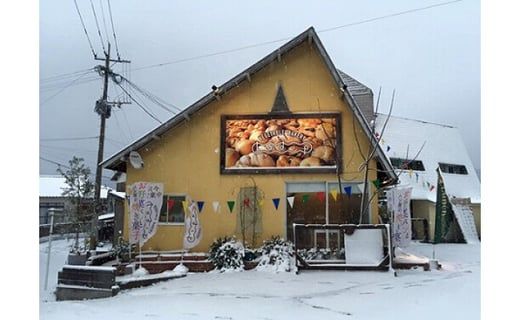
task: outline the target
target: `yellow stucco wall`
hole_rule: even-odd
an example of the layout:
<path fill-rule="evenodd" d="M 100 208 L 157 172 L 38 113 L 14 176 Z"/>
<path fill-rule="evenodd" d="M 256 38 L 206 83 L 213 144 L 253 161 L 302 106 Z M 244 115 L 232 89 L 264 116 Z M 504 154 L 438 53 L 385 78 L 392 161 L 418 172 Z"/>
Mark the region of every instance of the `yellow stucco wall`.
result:
<path fill-rule="evenodd" d="M 252 185 L 251 176 L 261 191 L 265 194 L 265 203 L 263 209 L 263 230 L 258 243 L 274 235 L 285 236 L 286 207 L 285 182 L 327 181 L 332 182 L 337 181 L 335 174 L 269 174 L 247 175 L 221 175 L 219 169 L 220 153 L 220 123 L 222 114 L 251 114 L 266 113 L 270 111 L 275 97 L 278 84 L 282 85 L 290 109 L 293 113 L 302 112 L 341 112 L 343 150 L 343 180 L 348 181 L 363 181 L 363 175 L 358 170 L 362 160 L 353 137 L 353 115 L 342 99 L 339 89 L 313 46 L 306 42 L 282 57 L 282 62 L 275 61 L 258 73 L 251 77 L 251 82 L 246 81 L 223 96 L 221 100 L 213 102 L 191 117 L 191 120 L 172 129 L 158 140 L 139 150 L 145 164 L 145 168 L 137 170 L 128 165 L 127 186 L 139 181 L 163 182 L 165 194 L 188 194 L 192 199 L 205 201 L 205 205 L 200 217 L 203 233 L 203 239 L 192 251 L 207 251 L 212 241 L 219 236 L 235 234 L 236 220 L 236 209 L 230 214 L 226 204 L 227 200 L 236 200 L 240 188 Z M 156 235 L 144 245 L 143 250 L 170 250 L 181 249 L 184 229 L 183 225 L 159 225 Z M 368 140 L 356 122 L 356 131 L 365 155 L 369 147 Z M 373 223 L 377 223 L 377 197 L 371 204 L 371 217 Z M 369 180 L 376 179 L 375 160 L 370 165 Z M 221 205 L 220 213 L 214 213 L 210 203 L 214 201 L 219 201 Z M 272 205 L 271 198 L 281 198 L 278 210 Z M 124 236 L 128 238 L 128 224 L 125 224 Z M 128 221 L 128 207 L 125 207 L 125 221 Z"/>

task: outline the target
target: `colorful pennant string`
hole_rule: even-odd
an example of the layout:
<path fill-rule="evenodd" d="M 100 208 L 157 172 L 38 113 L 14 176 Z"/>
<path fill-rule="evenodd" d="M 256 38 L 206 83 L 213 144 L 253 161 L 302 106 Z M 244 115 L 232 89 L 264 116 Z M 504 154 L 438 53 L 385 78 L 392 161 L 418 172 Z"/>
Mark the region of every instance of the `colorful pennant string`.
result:
<path fill-rule="evenodd" d="M 212 205 L 213 207 L 214 212 L 217 213 L 219 211 L 219 207 L 220 205 L 218 201 L 213 201 Z"/>
<path fill-rule="evenodd" d="M 227 203 L 230 213 L 232 213 L 235 203 L 235 201 L 234 201 L 230 200 L 232 201 L 227 201 Z"/>
<path fill-rule="evenodd" d="M 308 201 L 309 197 L 309 195 L 308 194 L 304 194 L 302 197 L 303 204 L 304 203 L 306 203 Z"/>
<path fill-rule="evenodd" d="M 291 208 L 293 207 L 295 197 L 293 196 L 289 197 L 287 197 L 287 200 Z"/>
<path fill-rule="evenodd" d="M 273 198 L 272 200 L 276 210 L 278 210 L 279 205 L 280 201 L 280 198 Z"/>
<path fill-rule="evenodd" d="M 338 192 L 338 190 L 336 189 L 332 189 L 330 192 L 335 202 L 337 200 Z"/>
<path fill-rule="evenodd" d="M 316 195 L 317 199 L 321 202 L 324 202 L 325 200 L 325 192 L 317 192 Z"/>
<path fill-rule="evenodd" d="M 202 212 L 204 205 L 204 201 L 197 201 L 197 204 L 199 212 L 200 213 Z"/>
<path fill-rule="evenodd" d="M 345 188 L 344 186 L 344 190 L 346 194 L 350 197 L 352 193 L 352 186 L 346 186 Z"/>

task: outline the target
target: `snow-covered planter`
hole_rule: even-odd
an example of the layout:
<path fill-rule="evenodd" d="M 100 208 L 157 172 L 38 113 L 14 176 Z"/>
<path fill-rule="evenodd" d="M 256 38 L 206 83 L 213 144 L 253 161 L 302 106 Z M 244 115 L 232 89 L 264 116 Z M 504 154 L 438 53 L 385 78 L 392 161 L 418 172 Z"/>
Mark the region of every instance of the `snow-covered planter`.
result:
<path fill-rule="evenodd" d="M 273 237 L 272 239 L 264 241 L 261 251 L 262 254 L 256 270 L 276 273 L 281 272 L 296 272 L 296 267 L 294 250 L 294 246 L 291 242 L 279 237 Z"/>
<path fill-rule="evenodd" d="M 231 271 L 240 271 L 244 270 L 244 265 L 243 258 L 244 260 L 245 250 L 243 244 L 239 241 L 238 241 L 233 237 L 226 237 L 222 238 L 219 238 L 213 242 L 210 248 L 210 253 L 209 260 L 214 264 L 215 268 L 222 272 Z"/>

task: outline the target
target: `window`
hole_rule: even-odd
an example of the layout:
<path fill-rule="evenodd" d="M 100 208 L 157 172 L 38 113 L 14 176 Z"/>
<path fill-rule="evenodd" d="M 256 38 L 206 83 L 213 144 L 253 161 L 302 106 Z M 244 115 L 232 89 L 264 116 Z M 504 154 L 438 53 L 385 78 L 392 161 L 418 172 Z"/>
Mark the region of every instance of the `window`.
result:
<path fill-rule="evenodd" d="M 182 203 L 185 199 L 185 195 L 163 195 L 163 203 L 161 209 L 159 220 L 160 223 L 184 223 L 184 217 L 185 215 Z"/>
<path fill-rule="evenodd" d="M 409 170 L 409 169 L 417 171 L 425 171 L 424 165 L 423 165 L 422 161 L 418 160 L 413 160 L 398 158 L 390 158 L 391 163 L 394 168 L 396 169 L 400 169 Z"/>
<path fill-rule="evenodd" d="M 464 175 L 468 174 L 466 167 L 463 165 L 451 164 L 443 163 L 439 163 L 439 166 L 442 172 L 446 173 L 457 174 L 464 174 Z"/>

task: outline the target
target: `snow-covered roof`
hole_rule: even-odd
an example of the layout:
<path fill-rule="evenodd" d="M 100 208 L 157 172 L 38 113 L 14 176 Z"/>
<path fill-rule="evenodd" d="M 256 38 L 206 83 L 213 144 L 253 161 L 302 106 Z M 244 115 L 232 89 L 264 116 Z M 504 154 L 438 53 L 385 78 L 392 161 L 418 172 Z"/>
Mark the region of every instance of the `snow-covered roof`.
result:
<path fill-rule="evenodd" d="M 443 173 L 444 182 L 452 197 L 470 198 L 472 203 L 481 203 L 480 183 L 475 169 L 467 152 L 466 148 L 457 128 L 451 126 L 392 116 L 389 120 L 381 139 L 380 144 L 388 158 L 414 159 L 424 142 L 423 148 L 416 159 L 422 161 L 425 171 L 413 170 L 404 170 L 394 169 L 399 176 L 400 185 L 408 185 L 413 187 L 412 199 L 422 199 L 435 202 L 437 193 L 437 174 L 436 170 L 440 163 L 463 165 L 467 168 L 467 174 L 457 174 Z M 380 133 L 388 116 L 383 114 L 377 114 L 376 121 L 376 132 Z"/>
<path fill-rule="evenodd" d="M 110 190 L 109 193 L 113 195 L 122 199 L 125 199 L 126 197 L 126 193 L 124 192 L 120 192 L 112 190 Z"/>
<path fill-rule="evenodd" d="M 113 212 L 104 214 L 98 216 L 98 220 L 104 220 L 114 218 L 115 214 L 116 213 Z"/>
<path fill-rule="evenodd" d="M 63 189 L 67 187 L 64 176 L 59 175 L 40 175 L 40 179 L 39 197 L 63 197 L 62 192 L 63 194 Z M 107 198 L 107 193 L 113 189 L 110 188 L 102 185 L 101 190 L 100 198 Z M 114 191 L 111 192 L 114 193 Z"/>

